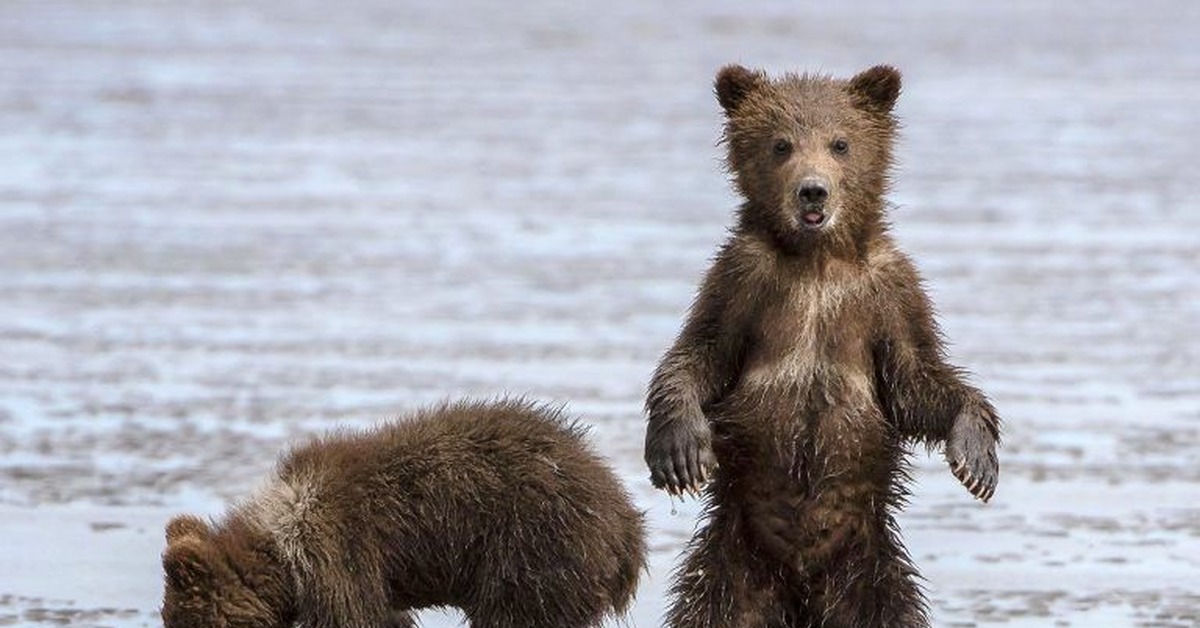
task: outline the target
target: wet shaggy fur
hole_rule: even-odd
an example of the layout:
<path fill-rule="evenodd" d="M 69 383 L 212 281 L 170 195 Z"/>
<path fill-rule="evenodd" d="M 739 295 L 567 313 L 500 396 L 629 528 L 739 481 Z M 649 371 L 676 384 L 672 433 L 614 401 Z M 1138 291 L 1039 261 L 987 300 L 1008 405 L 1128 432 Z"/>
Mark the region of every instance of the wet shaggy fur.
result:
<path fill-rule="evenodd" d="M 977 498 L 989 500 L 997 482 L 999 419 L 983 393 L 964 382 L 964 372 L 948 363 L 933 311 L 912 261 L 893 243 L 884 218 L 884 199 L 897 123 L 891 111 L 900 91 L 900 73 L 882 65 L 847 80 L 790 74 L 778 79 L 736 65 L 719 72 L 715 91 L 725 114 L 729 166 L 743 201 L 730 236 L 718 252 L 677 339 L 660 362 L 648 389 L 646 457 L 654 484 L 673 493 L 704 490 L 704 523 L 690 544 L 675 581 L 668 625 L 691 628 L 772 627 L 910 628 L 928 625 L 925 601 L 892 515 L 905 501 L 906 459 L 911 441 L 944 446 L 950 468 Z"/>
<path fill-rule="evenodd" d="M 212 526 L 194 516 L 178 516 L 166 526 L 164 622 L 168 628 L 233 627 L 415 627 L 410 610 L 434 606 L 460 607 L 474 628 L 561 628 L 598 626 L 605 617 L 625 613 L 645 565 L 644 519 L 610 469 L 589 449 L 582 429 L 557 412 L 517 400 L 490 404 L 460 403 L 421 412 L 371 431 L 336 433 L 295 449 L 281 459 L 277 473 L 258 494 Z"/>

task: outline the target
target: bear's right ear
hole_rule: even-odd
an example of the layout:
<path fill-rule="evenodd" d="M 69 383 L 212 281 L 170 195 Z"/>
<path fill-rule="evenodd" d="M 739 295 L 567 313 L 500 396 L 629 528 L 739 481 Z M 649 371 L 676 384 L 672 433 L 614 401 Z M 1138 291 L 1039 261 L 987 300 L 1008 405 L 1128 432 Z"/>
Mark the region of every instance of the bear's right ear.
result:
<path fill-rule="evenodd" d="M 170 520 L 166 526 L 165 531 L 166 540 L 169 544 L 180 539 L 187 537 L 208 538 L 211 532 L 210 528 L 204 521 L 197 517 L 190 515 L 181 515 Z"/>
<path fill-rule="evenodd" d="M 752 71 L 740 65 L 732 64 L 724 67 L 718 72 L 715 83 L 715 89 L 718 100 L 727 116 L 732 116 L 734 112 L 749 93 L 766 82 L 766 75 L 761 72 Z"/>

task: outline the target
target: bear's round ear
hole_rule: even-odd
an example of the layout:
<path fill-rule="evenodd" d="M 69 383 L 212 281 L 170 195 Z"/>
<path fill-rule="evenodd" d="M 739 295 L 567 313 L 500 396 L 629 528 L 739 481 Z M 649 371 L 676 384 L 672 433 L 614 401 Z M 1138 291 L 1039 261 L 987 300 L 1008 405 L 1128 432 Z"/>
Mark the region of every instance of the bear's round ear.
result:
<path fill-rule="evenodd" d="M 167 580 L 168 589 L 186 590 L 197 586 L 206 588 L 214 581 L 212 551 L 205 540 L 189 537 L 171 542 L 163 554 L 162 561 Z"/>
<path fill-rule="evenodd" d="M 166 524 L 165 533 L 166 539 L 168 543 L 187 537 L 207 538 L 211 531 L 209 527 L 204 521 L 197 517 L 190 515 L 182 515 L 174 518 Z"/>
<path fill-rule="evenodd" d="M 901 88 L 901 74 L 896 68 L 886 65 L 879 65 L 864 71 L 854 76 L 849 82 L 849 90 L 857 106 L 865 110 L 886 114 L 890 112 L 899 96 Z"/>
<path fill-rule="evenodd" d="M 715 89 L 718 100 L 727 116 L 732 116 L 734 112 L 747 95 L 767 81 L 765 73 L 752 71 L 740 65 L 732 64 L 724 67 L 718 72 L 715 83 Z"/>

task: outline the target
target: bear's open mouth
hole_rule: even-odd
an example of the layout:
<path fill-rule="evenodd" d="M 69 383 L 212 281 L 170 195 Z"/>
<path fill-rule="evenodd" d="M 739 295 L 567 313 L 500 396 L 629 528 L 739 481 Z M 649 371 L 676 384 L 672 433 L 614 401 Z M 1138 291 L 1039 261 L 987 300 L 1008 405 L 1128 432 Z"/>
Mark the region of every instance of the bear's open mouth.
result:
<path fill-rule="evenodd" d="M 827 221 L 827 216 L 824 212 L 817 210 L 807 210 L 801 213 L 801 220 L 805 227 L 815 228 L 821 226 Z"/>

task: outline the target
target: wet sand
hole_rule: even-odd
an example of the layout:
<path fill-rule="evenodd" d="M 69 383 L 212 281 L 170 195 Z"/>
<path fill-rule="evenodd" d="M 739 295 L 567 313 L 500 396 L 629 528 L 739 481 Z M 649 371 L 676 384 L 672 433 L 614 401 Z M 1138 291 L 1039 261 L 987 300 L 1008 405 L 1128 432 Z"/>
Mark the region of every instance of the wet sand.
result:
<path fill-rule="evenodd" d="M 695 504 L 673 505 L 649 488 L 641 458 L 641 398 L 648 375 L 674 333 L 735 205 L 715 147 L 720 122 L 710 83 L 716 68 L 732 60 L 776 71 L 814 69 L 845 75 L 882 61 L 906 73 L 899 111 L 905 124 L 892 203 L 895 232 L 926 274 L 956 361 L 969 367 L 1008 421 L 1000 487 L 991 505 L 975 504 L 934 455 L 916 451 L 914 496 L 901 521 L 908 547 L 924 573 L 936 626 L 1195 626 L 1200 609 L 1200 210 L 1193 187 L 1200 178 L 1200 46 L 1194 40 L 1200 5 L 1179 1 L 971 4 L 870 2 L 800 9 L 782 2 L 741 9 L 710 0 L 679 5 L 612 1 L 589 11 L 576 3 L 348 3 L 10 0 L 0 6 L 0 540 L 0 625 L 154 625 L 160 597 L 161 524 L 178 511 L 219 515 L 225 502 L 250 492 L 285 443 L 339 424 L 363 425 L 442 398 L 516 393 L 563 402 L 585 421 L 652 519 L 653 564 L 628 624 L 658 626 L 671 566 L 695 523 Z M 454 614 L 429 614 L 424 626 L 454 626 Z"/>

